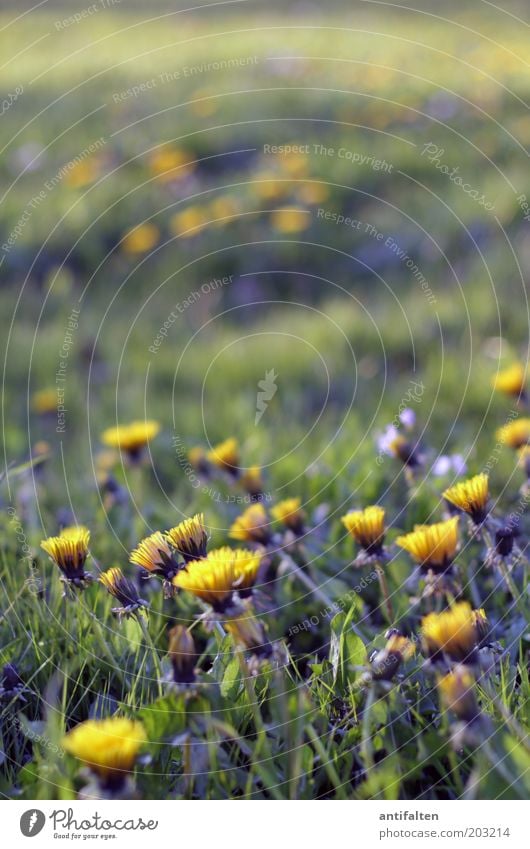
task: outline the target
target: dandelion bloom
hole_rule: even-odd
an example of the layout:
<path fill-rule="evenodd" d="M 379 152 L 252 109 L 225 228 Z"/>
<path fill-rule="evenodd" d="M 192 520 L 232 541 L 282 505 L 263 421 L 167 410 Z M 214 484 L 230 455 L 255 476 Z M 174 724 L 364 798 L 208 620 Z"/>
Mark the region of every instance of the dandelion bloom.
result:
<path fill-rule="evenodd" d="M 172 147 L 166 145 L 161 147 L 150 155 L 148 161 L 149 169 L 155 177 L 160 177 L 164 181 L 182 178 L 182 177 L 191 172 L 194 166 L 189 154 L 185 151 L 181 149 Z"/>
<path fill-rule="evenodd" d="M 241 476 L 240 482 L 243 488 L 248 492 L 251 497 L 258 498 L 263 492 L 263 484 L 261 468 L 258 466 L 251 466 L 245 470 Z"/>
<path fill-rule="evenodd" d="M 273 518 L 284 525 L 296 534 L 301 534 L 303 531 L 303 526 L 305 514 L 301 507 L 301 497 L 293 497 L 281 501 L 270 510 Z"/>
<path fill-rule="evenodd" d="M 195 515 L 191 518 L 185 520 L 180 523 L 166 532 L 166 537 L 175 549 L 177 553 L 181 555 L 186 563 L 195 560 L 203 558 L 206 554 L 207 544 L 208 538 L 204 522 L 204 514 L 200 513 Z"/>
<path fill-rule="evenodd" d="M 122 240 L 122 248 L 124 252 L 130 255 L 134 255 L 144 253 L 152 249 L 159 242 L 160 232 L 154 224 L 148 223 L 136 226 L 125 234 Z"/>
<path fill-rule="evenodd" d="M 474 692 L 475 678 L 467 666 L 458 664 L 448 673 L 438 679 L 437 684 L 442 703 L 446 708 L 453 711 L 458 718 L 470 722 L 479 714 Z"/>
<path fill-rule="evenodd" d="M 53 388 L 46 388 L 33 393 L 31 400 L 32 409 L 38 414 L 45 415 L 56 412 L 58 401 L 57 391 Z"/>
<path fill-rule="evenodd" d="M 466 481 L 460 482 L 443 492 L 443 497 L 457 508 L 470 515 L 475 523 L 478 524 L 482 522 L 486 516 L 486 507 L 489 495 L 488 478 L 487 474 L 481 473 Z"/>
<path fill-rule="evenodd" d="M 207 453 L 207 459 L 217 467 L 226 471 L 233 475 L 238 474 L 240 462 L 239 448 L 237 440 L 231 437 L 216 445 Z"/>
<path fill-rule="evenodd" d="M 286 234 L 298 233 L 308 228 L 311 223 L 311 214 L 306 210 L 291 208 L 283 208 L 275 211 L 271 214 L 271 224 L 278 232 Z"/>
<path fill-rule="evenodd" d="M 190 448 L 187 454 L 187 458 L 190 464 L 201 474 L 208 474 L 209 468 L 206 452 L 201 446 L 195 446 Z"/>
<path fill-rule="evenodd" d="M 174 682 L 178 684 L 191 684 L 195 679 L 195 665 L 198 658 L 193 637 L 188 629 L 180 625 L 176 625 L 169 631 L 169 641 L 168 656 L 172 666 Z"/>
<path fill-rule="evenodd" d="M 451 564 L 458 546 L 458 517 L 452 517 L 451 519 L 431 525 L 416 525 L 413 532 L 397 537 L 396 544 L 407 551 L 419 565 L 427 569 L 431 568 L 436 570 L 445 569 Z"/>
<path fill-rule="evenodd" d="M 156 436 L 160 430 L 160 425 L 157 421 L 151 420 L 138 420 L 126 425 L 121 425 L 106 429 L 101 436 L 102 442 L 106 445 L 113 448 L 118 448 L 128 454 L 131 459 L 138 459 L 142 451 L 150 440 Z"/>
<path fill-rule="evenodd" d="M 198 206 L 190 206 L 190 207 L 172 216 L 170 220 L 170 228 L 174 235 L 186 238 L 197 235 L 204 227 L 208 217 L 203 209 Z"/>
<path fill-rule="evenodd" d="M 264 507 L 261 503 L 257 503 L 250 506 L 235 520 L 230 529 L 229 534 L 230 538 L 240 541 L 245 541 L 259 543 L 266 545 L 270 539 L 270 532 L 269 523 L 266 511 Z"/>
<path fill-rule="evenodd" d="M 427 615 L 422 621 L 421 629 L 423 644 L 426 652 L 429 656 L 434 657 L 444 654 L 452 660 L 461 662 L 471 659 L 477 645 L 478 637 L 474 613 L 468 602 L 460 602 L 453 605 L 448 609 L 439 613 L 433 612 Z"/>
<path fill-rule="evenodd" d="M 142 540 L 130 555 L 130 562 L 141 567 L 150 573 L 163 576 L 166 580 L 170 581 L 178 571 L 179 567 L 175 559 L 173 550 L 166 536 L 158 531 Z"/>
<path fill-rule="evenodd" d="M 117 608 L 113 608 L 113 612 L 120 616 L 127 615 L 134 612 L 146 603 L 139 596 L 135 586 L 123 573 L 119 567 L 112 567 L 100 575 L 99 580 L 102 585 L 106 588 L 110 595 L 117 599 L 122 607 Z"/>
<path fill-rule="evenodd" d="M 261 554 L 253 551 L 242 549 L 234 550 L 226 546 L 209 552 L 204 559 L 188 564 L 185 570 L 180 571 L 173 579 L 174 586 L 192 593 L 198 598 L 210 605 L 217 612 L 224 612 L 232 601 L 234 592 L 238 591 L 242 595 L 248 595 L 255 582 L 261 561 Z"/>
<path fill-rule="evenodd" d="M 118 717 L 102 720 L 88 720 L 78 725 L 65 735 L 62 742 L 63 748 L 86 765 L 107 785 L 117 785 L 122 784 L 126 776 L 133 768 L 140 748 L 146 741 L 145 729 L 140 722 Z"/>
<path fill-rule="evenodd" d="M 392 631 L 389 636 L 385 647 L 371 658 L 371 669 L 372 677 L 376 680 L 390 680 L 395 675 L 402 663 L 412 657 L 415 651 L 415 646 L 410 640 L 396 631 Z"/>
<path fill-rule="evenodd" d="M 496 431 L 496 438 L 501 444 L 505 444 L 514 449 L 518 449 L 530 443 L 530 418 L 526 417 L 522 417 L 506 424 Z"/>
<path fill-rule="evenodd" d="M 50 537 L 41 542 L 41 547 L 59 567 L 65 579 L 78 586 L 91 577 L 85 573 L 84 568 L 88 553 L 88 547 L 90 539 L 90 532 L 85 526 L 75 526 L 63 529 L 59 536 Z"/>
<path fill-rule="evenodd" d="M 381 551 L 384 538 L 384 531 L 385 511 L 381 506 L 374 505 L 368 507 L 363 510 L 350 512 L 340 519 L 348 532 L 361 547 L 367 552 L 376 554 Z"/>
<path fill-rule="evenodd" d="M 520 363 L 514 363 L 508 367 L 492 377 L 492 384 L 494 389 L 505 394 L 518 397 L 524 395 L 525 385 L 525 367 Z"/>

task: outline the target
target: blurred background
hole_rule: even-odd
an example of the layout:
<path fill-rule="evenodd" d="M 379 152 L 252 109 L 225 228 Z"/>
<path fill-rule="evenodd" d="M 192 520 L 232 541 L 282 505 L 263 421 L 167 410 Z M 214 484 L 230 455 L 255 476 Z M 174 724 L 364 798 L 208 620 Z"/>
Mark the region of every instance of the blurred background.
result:
<path fill-rule="evenodd" d="M 463 452 L 471 468 L 490 443 L 492 427 L 503 422 L 505 404 L 492 398 L 490 378 L 498 368 L 528 353 L 528 146 L 530 138 L 527 5 L 520 3 L 415 3 L 399 6 L 384 2 L 317 3 L 243 2 L 212 3 L 119 1 L 25 3 L 0 2 L 1 60 L 0 330 L 5 349 L 3 425 L 6 463 L 23 461 L 42 439 L 51 447 L 56 485 L 46 493 L 45 510 L 64 504 L 66 479 L 72 506 L 87 510 L 91 463 L 102 430 L 111 424 L 145 416 L 160 419 L 165 431 L 152 449 L 160 462 L 155 499 L 163 511 L 167 497 L 178 501 L 184 511 L 199 504 L 174 454 L 177 437 L 188 448 L 234 435 L 242 442 L 246 462 L 265 466 L 273 488 L 281 495 L 333 482 L 344 496 L 366 478 L 366 464 L 374 458 L 374 435 L 392 420 L 414 384 L 422 387 L 415 410 L 435 453 Z M 274 397 L 258 425 L 255 421 L 257 391 L 267 372 L 276 374 Z M 384 468 L 371 477 L 367 489 L 380 489 Z"/>

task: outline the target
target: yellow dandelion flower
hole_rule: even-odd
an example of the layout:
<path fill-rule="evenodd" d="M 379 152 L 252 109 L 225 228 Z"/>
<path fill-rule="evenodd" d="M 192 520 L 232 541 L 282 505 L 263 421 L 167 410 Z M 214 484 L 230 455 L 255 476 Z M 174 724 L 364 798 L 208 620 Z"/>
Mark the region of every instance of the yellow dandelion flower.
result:
<path fill-rule="evenodd" d="M 417 451 L 417 446 L 413 444 L 403 435 L 399 435 L 389 443 L 388 450 L 405 465 L 410 468 L 414 468 L 420 465 L 420 460 Z"/>
<path fill-rule="evenodd" d="M 376 505 L 368 507 L 361 511 L 353 511 L 340 518 L 348 532 L 363 549 L 370 553 L 376 553 L 381 551 L 382 546 L 384 539 L 384 532 L 385 510 L 379 506 Z"/>
<path fill-rule="evenodd" d="M 325 184 L 316 182 L 306 182 L 299 187 L 297 194 L 302 202 L 312 205 L 322 203 L 329 197 L 329 190 Z"/>
<path fill-rule="evenodd" d="M 440 569 L 445 569 L 451 564 L 458 546 L 458 517 L 452 517 L 451 519 L 431 525 L 417 525 L 413 532 L 401 536 L 396 539 L 396 544 L 408 552 L 418 564 L 425 568 Z"/>
<path fill-rule="evenodd" d="M 245 470 L 241 476 L 241 480 L 240 481 L 243 488 L 252 496 L 257 497 L 263 493 L 263 487 L 262 472 L 260 466 L 251 466 Z"/>
<path fill-rule="evenodd" d="M 208 218 L 204 210 L 197 206 L 191 206 L 186 209 L 173 215 L 170 220 L 170 227 L 171 231 L 174 235 L 187 238 L 198 235 L 203 228 Z"/>
<path fill-rule="evenodd" d="M 453 711 L 458 718 L 470 722 L 479 714 L 475 696 L 475 678 L 467 666 L 457 664 L 449 673 L 438 679 L 437 684 L 442 703 L 446 708 Z"/>
<path fill-rule="evenodd" d="M 239 447 L 236 438 L 229 438 L 214 446 L 207 454 L 207 458 L 211 463 L 233 475 L 238 474 L 240 462 Z"/>
<path fill-rule="evenodd" d="M 211 216 L 217 226 L 221 226 L 227 223 L 232 219 L 239 214 L 239 207 L 235 199 L 229 195 L 224 195 L 216 198 L 212 201 L 209 208 Z"/>
<path fill-rule="evenodd" d="M 281 233 L 288 234 L 300 232 L 308 228 L 311 224 L 311 213 L 306 210 L 286 207 L 285 208 L 276 210 L 271 214 L 271 223 L 275 230 Z"/>
<path fill-rule="evenodd" d="M 433 612 L 423 618 L 421 626 L 422 639 L 426 653 L 433 658 L 443 653 L 454 661 L 464 661 L 471 658 L 477 645 L 477 632 L 474 615 L 471 606 L 466 602 L 460 602 L 452 605 L 449 609 L 439 613 Z"/>
<path fill-rule="evenodd" d="M 481 473 L 468 480 L 460 482 L 443 492 L 443 497 L 457 508 L 470 515 L 475 523 L 478 524 L 483 521 L 486 515 L 486 507 L 489 495 L 488 478 L 487 474 Z"/>
<path fill-rule="evenodd" d="M 32 408 L 38 415 L 45 415 L 56 412 L 58 400 L 57 399 L 57 391 L 53 388 L 46 388 L 33 393 L 31 401 Z"/>
<path fill-rule="evenodd" d="M 41 547 L 58 566 L 67 580 L 79 586 L 90 577 L 83 571 L 88 554 L 88 547 L 90 539 L 90 532 L 85 526 L 76 526 L 64 529 L 59 536 L 51 537 L 41 541 Z"/>
<path fill-rule="evenodd" d="M 147 741 L 143 725 L 139 722 L 123 718 L 114 717 L 103 720 L 88 720 L 78 725 L 65 735 L 62 742 L 64 750 L 75 757 L 88 767 L 106 784 L 117 785 L 123 783 L 127 775 L 133 768 L 140 749 Z"/>
<path fill-rule="evenodd" d="M 204 522 L 204 514 L 200 513 L 195 515 L 191 518 L 184 520 L 176 526 L 167 531 L 166 536 L 171 544 L 182 557 L 187 562 L 200 559 L 206 555 L 207 542 L 208 538 Z"/>
<path fill-rule="evenodd" d="M 508 423 L 496 431 L 496 440 L 502 444 L 506 444 L 513 449 L 518 449 L 530 443 L 530 418 L 526 417 L 522 417 Z"/>
<path fill-rule="evenodd" d="M 520 363 L 514 363 L 492 377 L 492 384 L 494 389 L 505 394 L 518 397 L 524 394 L 525 386 L 525 367 Z"/>
<path fill-rule="evenodd" d="M 219 612 L 225 611 L 232 601 L 234 592 L 238 591 L 241 595 L 248 595 L 255 582 L 261 561 L 261 554 L 256 552 L 243 549 L 234 550 L 226 546 L 209 552 L 204 559 L 190 563 L 174 577 L 173 584 L 180 589 L 190 592 Z"/>
<path fill-rule="evenodd" d="M 112 612 L 123 614 L 132 612 L 145 604 L 139 597 L 138 593 L 134 584 L 125 576 L 119 567 L 112 567 L 100 575 L 99 580 L 111 595 L 119 601 L 122 606 L 121 608 L 115 608 Z"/>
<path fill-rule="evenodd" d="M 153 248 L 159 241 L 160 233 L 158 227 L 151 223 L 146 223 L 137 226 L 128 231 L 124 236 L 122 240 L 122 250 L 129 255 L 133 255 L 145 253 Z"/>
<path fill-rule="evenodd" d="M 118 448 L 126 453 L 131 460 L 138 459 L 148 442 L 156 436 L 160 430 L 160 424 L 153 420 L 138 420 L 126 425 L 121 425 L 106 429 L 101 436 L 102 442 L 106 445 L 113 448 Z"/>
<path fill-rule="evenodd" d="M 95 181 L 100 176 L 102 163 L 97 157 L 92 156 L 76 162 L 73 167 L 68 169 L 63 179 L 65 184 L 71 188 L 81 188 Z"/>
<path fill-rule="evenodd" d="M 291 182 L 287 180 L 280 180 L 273 174 L 263 173 L 256 175 L 253 185 L 253 191 L 259 197 L 264 200 L 274 200 L 283 197 L 289 193 L 291 186 Z"/>
<path fill-rule="evenodd" d="M 154 574 L 162 575 L 167 581 L 171 580 L 178 570 L 178 565 L 174 558 L 173 551 L 166 536 L 158 531 L 143 539 L 134 551 L 130 554 L 130 562 L 142 568 L 148 572 Z"/>
<path fill-rule="evenodd" d="M 302 177 L 307 173 L 309 165 L 309 159 L 307 154 L 294 151 L 281 155 L 278 159 L 281 169 L 292 177 Z"/>
<path fill-rule="evenodd" d="M 206 452 L 201 446 L 195 446 L 190 448 L 187 454 L 187 458 L 190 464 L 201 474 L 208 474 L 209 468 Z"/>
<path fill-rule="evenodd" d="M 414 645 L 408 638 L 396 632 L 391 634 L 387 641 L 385 648 L 378 652 L 371 660 L 371 671 L 372 677 L 376 680 L 391 680 L 394 676 L 403 662 L 409 659 L 414 654 L 415 650 Z"/>
<path fill-rule="evenodd" d="M 303 529 L 305 514 L 301 506 L 301 497 L 292 497 L 281 501 L 271 508 L 271 514 L 274 519 L 284 525 L 296 534 L 301 534 Z"/>
<path fill-rule="evenodd" d="M 246 541 L 260 543 L 266 545 L 270 539 L 270 531 L 269 522 L 265 508 L 261 503 L 256 503 L 249 506 L 235 521 L 232 525 L 229 532 L 230 538 L 240 541 Z"/>
<path fill-rule="evenodd" d="M 188 629 L 180 625 L 176 625 L 169 631 L 169 643 L 168 656 L 173 668 L 173 679 L 176 684 L 191 684 L 195 679 L 195 668 L 198 658 L 193 637 Z"/>
<path fill-rule="evenodd" d="M 181 179 L 193 170 L 194 165 L 189 154 L 185 151 L 181 149 L 168 146 L 163 146 L 156 151 L 152 152 L 148 160 L 149 169 L 154 176 L 160 178 L 163 182 L 176 179 Z"/>

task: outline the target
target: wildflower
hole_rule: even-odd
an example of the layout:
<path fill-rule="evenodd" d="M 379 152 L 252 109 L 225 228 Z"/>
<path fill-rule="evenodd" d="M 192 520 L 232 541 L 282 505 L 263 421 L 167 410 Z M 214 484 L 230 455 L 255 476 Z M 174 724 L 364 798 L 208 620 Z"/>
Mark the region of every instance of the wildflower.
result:
<path fill-rule="evenodd" d="M 340 518 L 343 524 L 349 533 L 362 548 L 368 553 L 377 555 L 381 553 L 384 539 L 384 530 L 385 510 L 379 506 L 376 505 L 368 507 L 361 511 L 353 511 Z"/>
<path fill-rule="evenodd" d="M 464 474 L 467 470 L 467 466 L 463 457 L 459 454 L 454 454 L 452 455 L 441 455 L 437 458 L 432 467 L 432 474 L 436 477 L 443 477 L 451 473 L 453 473 L 459 476 Z"/>
<path fill-rule="evenodd" d="M 437 685 L 443 705 L 448 709 L 453 711 L 458 718 L 467 722 L 473 721 L 478 716 L 478 708 L 474 692 L 475 678 L 467 666 L 458 664 L 448 673 L 438 679 Z"/>
<path fill-rule="evenodd" d="M 306 182 L 300 186 L 297 193 L 300 200 L 304 203 L 311 205 L 322 203 L 329 197 L 329 190 L 325 184 L 318 182 Z"/>
<path fill-rule="evenodd" d="M 220 226 L 226 223 L 226 219 L 230 219 L 236 217 L 239 213 L 240 209 L 235 199 L 228 195 L 218 197 L 212 201 L 209 208 L 212 217 L 215 221 L 216 226 Z"/>
<path fill-rule="evenodd" d="M 179 565 L 167 538 L 161 532 L 157 531 L 140 542 L 136 549 L 130 554 L 130 562 L 139 566 L 151 574 L 162 576 L 164 585 L 164 592 L 167 597 L 172 594 L 172 580 L 179 570 Z"/>
<path fill-rule="evenodd" d="M 402 663 L 412 657 L 415 651 L 414 645 L 410 640 L 393 629 L 389 634 L 385 648 L 373 655 L 370 660 L 371 666 L 371 676 L 373 680 L 383 680 L 388 681 L 392 679 L 397 672 Z"/>
<path fill-rule="evenodd" d="M 489 495 L 488 480 L 487 474 L 481 473 L 467 480 L 459 483 L 443 492 L 443 497 L 457 508 L 470 515 L 476 525 L 484 521 L 486 514 L 486 507 Z"/>
<path fill-rule="evenodd" d="M 284 208 L 274 211 L 271 215 L 271 223 L 274 228 L 281 233 L 288 234 L 300 232 L 308 228 L 311 223 L 311 214 L 306 210 L 291 208 Z"/>
<path fill-rule="evenodd" d="M 117 567 L 113 567 L 100 575 L 99 580 L 111 595 L 120 602 L 121 607 L 113 608 L 112 612 L 119 617 L 128 616 L 135 613 L 142 607 L 147 605 L 147 602 L 140 598 L 133 583 L 124 575 L 121 569 Z"/>
<path fill-rule="evenodd" d="M 498 391 L 511 396 L 524 398 L 525 394 L 525 367 L 520 363 L 514 363 L 494 376 L 492 378 L 492 386 Z"/>
<path fill-rule="evenodd" d="M 399 414 L 399 419 L 400 421 L 406 429 L 413 429 L 416 422 L 416 415 L 414 411 L 410 408 L 404 408 Z"/>
<path fill-rule="evenodd" d="M 235 643 L 245 649 L 250 651 L 258 657 L 266 658 L 271 656 L 273 650 L 271 645 L 267 638 L 264 626 L 255 616 L 251 610 L 247 608 L 245 615 L 223 621 L 226 630 L 232 637 Z"/>
<path fill-rule="evenodd" d="M 189 449 L 187 456 L 189 463 L 201 474 L 207 475 L 209 471 L 209 465 L 206 453 L 201 446 L 195 446 Z"/>
<path fill-rule="evenodd" d="M 304 524 L 305 514 L 301 507 L 301 497 L 293 497 L 281 501 L 271 509 L 271 514 L 274 519 L 284 525 L 295 534 L 300 535 L 304 532 Z"/>
<path fill-rule="evenodd" d="M 263 482 L 261 474 L 261 470 L 259 466 L 251 466 L 245 470 L 241 476 L 240 482 L 242 486 L 249 494 L 254 499 L 258 499 L 263 493 Z"/>
<path fill-rule="evenodd" d="M 496 438 L 500 444 L 505 444 L 514 449 L 519 449 L 530 443 L 530 418 L 526 417 L 522 417 L 509 422 L 496 431 Z"/>
<path fill-rule="evenodd" d="M 239 447 L 236 439 L 231 437 L 213 447 L 207 454 L 207 458 L 212 464 L 234 476 L 238 475 L 240 462 Z"/>
<path fill-rule="evenodd" d="M 185 563 L 203 558 L 206 554 L 207 544 L 208 538 L 204 524 L 204 514 L 200 513 L 195 515 L 191 518 L 185 520 L 166 532 L 166 536 L 170 543 L 183 558 Z"/>
<path fill-rule="evenodd" d="M 151 223 L 145 223 L 135 227 L 126 233 L 122 240 L 122 249 L 126 254 L 133 255 L 144 253 L 152 249 L 158 243 L 160 235 L 158 227 Z"/>
<path fill-rule="evenodd" d="M 476 619 L 470 605 L 466 602 L 460 602 L 453 605 L 448 609 L 439 613 L 433 612 L 424 617 L 421 628 L 423 645 L 426 652 L 430 657 L 435 658 L 443 654 L 455 661 L 463 662 L 472 660 L 478 641 Z"/>
<path fill-rule="evenodd" d="M 143 725 L 139 722 L 123 718 L 113 717 L 108 719 L 98 720 L 88 720 L 78 725 L 65 735 L 62 742 L 63 748 L 87 766 L 98 778 L 105 787 L 116 789 L 124 783 L 128 773 L 132 771 L 140 748 L 147 741 Z"/>
<path fill-rule="evenodd" d="M 112 448 L 118 448 L 126 453 L 131 461 L 135 461 L 139 459 L 143 450 L 150 440 L 154 438 L 158 433 L 160 429 L 159 423 L 153 420 L 141 420 L 139 421 L 134 421 L 127 425 L 123 425 L 110 428 L 104 431 L 101 437 L 103 443 Z"/>
<path fill-rule="evenodd" d="M 445 570 L 451 565 L 458 546 L 458 517 L 454 517 L 445 521 L 431 525 L 416 525 L 413 532 L 401 536 L 396 539 L 397 545 L 406 550 L 423 569 Z"/>
<path fill-rule="evenodd" d="M 194 682 L 195 678 L 195 667 L 198 657 L 196 653 L 195 644 L 193 637 L 188 629 L 180 625 L 176 625 L 169 631 L 169 647 L 168 654 L 173 670 L 173 681 L 177 684 L 189 684 Z"/>
<path fill-rule="evenodd" d="M 173 579 L 173 586 L 190 592 L 202 601 L 208 604 L 218 613 L 224 612 L 233 604 L 235 591 L 244 596 L 249 594 L 255 582 L 260 564 L 262 555 L 259 553 L 243 549 L 234 550 L 226 546 L 209 552 L 204 559 L 192 562 Z"/>
<path fill-rule="evenodd" d="M 512 551 L 515 538 L 519 535 L 519 525 L 517 521 L 508 521 L 508 522 L 495 530 L 495 552 L 501 557 L 508 557 Z"/>
<path fill-rule="evenodd" d="M 195 164 L 190 160 L 190 156 L 185 150 L 164 145 L 151 154 L 148 161 L 150 171 L 155 177 L 159 177 L 164 181 L 179 179 L 190 173 Z"/>
<path fill-rule="evenodd" d="M 207 216 L 204 210 L 197 206 L 191 206 L 186 209 L 173 215 L 170 220 L 170 229 L 174 235 L 186 238 L 198 235 L 204 227 L 207 220 Z"/>
<path fill-rule="evenodd" d="M 518 461 L 519 465 L 524 471 L 528 479 L 530 479 L 530 445 L 523 445 L 520 449 L 518 453 Z"/>
<path fill-rule="evenodd" d="M 418 467 L 421 463 L 416 445 L 408 440 L 403 435 L 399 434 L 396 438 L 392 440 L 389 446 L 390 452 L 393 456 L 400 460 L 406 466 L 412 469 Z"/>
<path fill-rule="evenodd" d="M 83 587 L 87 581 L 92 580 L 92 576 L 84 571 L 84 567 L 88 554 L 88 548 L 90 537 L 90 531 L 85 526 L 76 526 L 63 529 L 59 536 L 50 537 L 41 542 L 41 548 L 45 551 L 61 570 L 63 580 L 72 585 L 79 588 Z"/>
<path fill-rule="evenodd" d="M 57 406 L 58 402 L 56 389 L 52 388 L 46 388 L 33 393 L 31 401 L 32 407 L 35 412 L 40 415 L 44 415 L 55 414 L 57 410 Z"/>
<path fill-rule="evenodd" d="M 480 645 L 484 643 L 490 632 L 490 626 L 484 609 L 480 608 L 472 611 L 472 616 L 478 645 Z"/>
<path fill-rule="evenodd" d="M 232 539 L 243 541 L 258 543 L 265 545 L 269 542 L 271 534 L 267 514 L 265 509 L 261 503 L 256 503 L 248 507 L 235 521 L 230 528 L 229 535 Z"/>

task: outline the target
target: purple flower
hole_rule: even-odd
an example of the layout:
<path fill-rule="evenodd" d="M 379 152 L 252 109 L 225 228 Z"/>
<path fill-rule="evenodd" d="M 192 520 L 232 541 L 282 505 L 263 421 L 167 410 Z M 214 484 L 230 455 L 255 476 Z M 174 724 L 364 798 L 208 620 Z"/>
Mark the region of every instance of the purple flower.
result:
<path fill-rule="evenodd" d="M 391 449 L 391 445 L 399 435 L 399 431 L 394 425 L 390 424 L 385 429 L 382 434 L 379 434 L 376 439 L 376 442 L 379 452 L 392 456 L 393 453 Z"/>
<path fill-rule="evenodd" d="M 401 422 L 407 429 L 411 429 L 414 427 L 416 420 L 416 415 L 414 411 L 410 408 L 406 408 L 399 414 L 399 418 Z"/>

